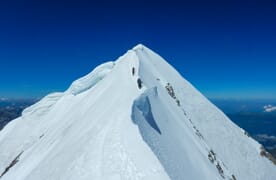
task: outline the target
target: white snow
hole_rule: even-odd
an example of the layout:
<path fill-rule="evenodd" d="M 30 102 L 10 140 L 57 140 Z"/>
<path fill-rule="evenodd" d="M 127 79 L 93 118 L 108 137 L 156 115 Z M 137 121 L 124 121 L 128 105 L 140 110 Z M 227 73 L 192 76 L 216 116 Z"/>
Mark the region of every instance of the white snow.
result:
<path fill-rule="evenodd" d="M 156 179 L 160 180 L 171 179 L 177 180 L 190 179 L 196 180 L 209 179 L 234 179 L 232 175 L 239 180 L 274 180 L 276 176 L 276 169 L 274 164 L 265 157 L 260 156 L 260 144 L 245 135 L 243 130 L 234 124 L 218 109 L 213 105 L 163 59 L 158 55 L 146 47 L 140 44 L 138 45 L 114 62 L 109 62 L 98 67 L 86 76 L 74 82 L 65 93 L 55 93 L 47 96 L 35 105 L 24 110 L 21 117 L 9 123 L 0 133 L 0 172 L 1 180 L 57 180 L 64 179 L 68 180 L 113 179 Z M 138 88 L 137 81 L 139 77 L 142 81 L 142 89 Z M 168 85 L 173 91 L 175 98 L 167 92 Z M 18 161 L 11 166 L 16 157 Z M 136 69 L 133 76 L 132 68 Z M 11 165 L 8 171 L 4 170 Z"/>
<path fill-rule="evenodd" d="M 47 113 L 52 107 L 63 95 L 63 93 L 54 93 L 50 94 L 45 97 L 37 103 L 29 107 L 24 110 L 23 110 L 22 114 L 23 118 L 25 116 L 32 116 L 30 115 L 35 114 L 39 116 L 45 114 L 43 113 Z"/>
<path fill-rule="evenodd" d="M 111 71 L 115 64 L 114 62 L 107 62 L 95 68 L 92 72 L 85 76 L 73 82 L 68 91 L 73 94 L 76 95 L 83 92 L 92 87 L 100 81 Z"/>

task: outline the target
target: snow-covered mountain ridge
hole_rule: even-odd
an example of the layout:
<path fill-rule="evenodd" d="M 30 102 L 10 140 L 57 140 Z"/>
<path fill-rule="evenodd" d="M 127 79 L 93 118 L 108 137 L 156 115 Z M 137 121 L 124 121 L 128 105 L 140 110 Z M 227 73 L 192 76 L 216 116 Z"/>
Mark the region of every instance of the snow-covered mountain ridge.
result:
<path fill-rule="evenodd" d="M 0 133 L 0 180 L 23 180 L 96 179 L 168 179 L 181 180 L 186 179 L 203 180 L 208 179 L 247 180 L 274 180 L 276 176 L 276 167 L 270 159 L 274 160 L 261 147 L 261 145 L 251 138 L 240 128 L 233 123 L 218 109 L 212 104 L 161 57 L 143 45 L 138 45 L 113 62 L 108 62 L 99 66 L 87 75 L 73 82 L 66 92 L 49 94 L 39 102 L 25 110 L 19 118 L 9 123 Z"/>

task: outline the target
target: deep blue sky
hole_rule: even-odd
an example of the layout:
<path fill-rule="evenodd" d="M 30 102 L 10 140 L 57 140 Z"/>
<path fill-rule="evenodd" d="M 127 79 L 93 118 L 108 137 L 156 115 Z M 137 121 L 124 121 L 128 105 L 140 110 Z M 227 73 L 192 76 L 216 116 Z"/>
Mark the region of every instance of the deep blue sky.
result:
<path fill-rule="evenodd" d="M 0 6 L 0 97 L 41 97 L 52 91 L 64 91 L 72 81 L 89 72 L 100 63 L 110 60 L 114 60 L 138 43 L 142 43 L 157 52 L 176 68 L 183 76 L 193 84 L 204 94 L 209 97 L 226 98 L 276 98 L 276 4 L 271 1 L 242 0 L 236 1 L 221 0 L 217 1 L 148 1 L 144 0 L 119 2 L 101 1 L 88 1 L 78 0 L 74 1 L 14 0 L 2 0 Z"/>

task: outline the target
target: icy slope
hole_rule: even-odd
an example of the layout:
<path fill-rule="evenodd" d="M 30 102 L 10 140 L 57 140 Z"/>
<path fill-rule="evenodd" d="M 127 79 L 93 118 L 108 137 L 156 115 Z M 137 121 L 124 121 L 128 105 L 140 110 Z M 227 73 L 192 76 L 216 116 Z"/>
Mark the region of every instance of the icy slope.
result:
<path fill-rule="evenodd" d="M 39 102 L 23 112 L 21 117 L 8 124 L 0 133 L 0 180 L 51 180 L 117 179 L 173 179 L 178 180 L 189 179 L 199 180 L 211 179 L 273 180 L 276 176 L 276 169 L 274 164 L 265 157 L 260 155 L 261 149 L 258 143 L 245 135 L 244 131 L 231 122 L 223 113 L 214 106 L 172 68 L 166 61 L 143 45 L 138 45 L 114 62 L 109 62 L 99 66 L 86 76 L 72 83 L 68 90 L 63 93 L 55 93 L 47 96 Z M 139 77 L 142 81 L 142 89 L 138 88 L 137 81 Z"/>

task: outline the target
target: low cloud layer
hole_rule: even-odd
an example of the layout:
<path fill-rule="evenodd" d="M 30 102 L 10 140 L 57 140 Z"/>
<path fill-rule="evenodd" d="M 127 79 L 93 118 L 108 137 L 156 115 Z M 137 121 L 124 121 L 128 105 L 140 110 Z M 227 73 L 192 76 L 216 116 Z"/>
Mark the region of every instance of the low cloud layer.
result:
<path fill-rule="evenodd" d="M 259 135 L 255 135 L 254 138 L 262 144 L 266 146 L 264 147 L 269 150 L 275 151 L 276 149 L 276 137 L 274 136 L 270 136 L 266 134 L 257 134 Z"/>
<path fill-rule="evenodd" d="M 266 134 L 259 134 L 255 136 L 256 139 L 261 142 L 267 141 L 271 141 L 276 143 L 276 137 L 274 136 L 270 136 Z"/>
<path fill-rule="evenodd" d="M 276 106 L 268 105 L 267 105 L 263 107 L 265 112 L 271 112 L 275 111 L 276 113 Z"/>

